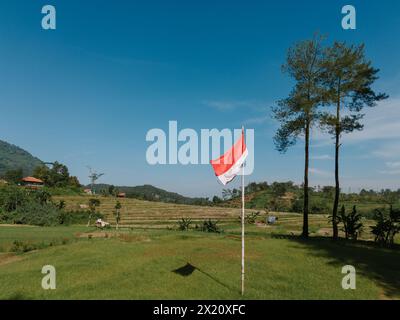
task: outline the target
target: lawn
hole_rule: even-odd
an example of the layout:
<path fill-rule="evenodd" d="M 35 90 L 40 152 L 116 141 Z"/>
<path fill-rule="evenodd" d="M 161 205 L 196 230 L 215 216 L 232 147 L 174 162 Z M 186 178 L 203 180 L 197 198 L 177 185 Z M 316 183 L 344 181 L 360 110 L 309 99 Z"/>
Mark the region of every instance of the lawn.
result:
<path fill-rule="evenodd" d="M 93 232 L 91 237 L 81 233 L 94 230 L 79 226 L 65 227 L 26 227 L 0 226 L 0 244 L 4 252 L 14 240 L 54 243 L 39 250 L 17 254 L 6 252 L 0 253 L 0 299 L 240 299 L 240 238 L 238 234 L 239 224 L 232 224 L 221 234 L 209 234 L 197 231 L 182 232 L 164 229 L 134 230 L 126 229 L 118 233 L 112 230 L 107 232 Z M 246 243 L 246 292 L 243 299 L 400 299 L 400 251 L 383 249 L 360 243 L 355 244 L 343 241 L 334 243 L 329 239 L 316 236 L 308 241 L 304 241 L 295 236 L 282 235 L 279 228 L 272 230 L 249 225 Z M 46 264 L 54 265 L 57 273 L 57 290 L 43 290 L 41 286 L 41 268 Z M 341 268 L 348 264 L 353 265 L 357 272 L 357 290 L 343 290 L 341 286 Z M 68 237 L 65 243 L 54 240 Z"/>

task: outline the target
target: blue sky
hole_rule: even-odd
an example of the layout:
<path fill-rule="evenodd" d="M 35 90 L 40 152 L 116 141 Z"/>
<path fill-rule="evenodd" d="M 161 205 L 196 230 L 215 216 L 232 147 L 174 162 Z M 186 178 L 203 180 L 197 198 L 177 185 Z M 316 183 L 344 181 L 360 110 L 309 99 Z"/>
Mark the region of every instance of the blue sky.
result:
<path fill-rule="evenodd" d="M 271 106 L 290 92 L 292 82 L 280 70 L 287 49 L 298 41 L 310 38 L 316 30 L 329 36 L 328 41 L 341 40 L 351 43 L 366 43 L 366 54 L 381 71 L 375 88 L 390 94 L 390 99 L 366 112 L 364 131 L 345 138 L 342 150 L 342 181 L 344 189 L 400 187 L 400 41 L 399 1 L 110 1 L 17 1 L 0 2 L 0 111 L 0 139 L 19 145 L 44 161 L 59 161 L 68 165 L 72 174 L 77 175 L 83 184 L 88 182 L 87 165 L 106 173 L 101 182 L 123 185 L 151 184 L 190 196 L 209 196 L 222 191 L 209 165 L 181 165 L 149 166 L 144 155 L 149 144 L 145 140 L 146 132 L 153 128 L 168 129 L 168 120 L 177 120 L 180 129 L 187 128 L 239 128 L 242 124 L 255 129 L 255 172 L 248 180 L 255 181 L 292 180 L 298 183 L 302 181 L 303 151 L 301 141 L 284 156 L 274 150 L 272 138 L 277 125 L 269 116 Z M 329 137 L 316 133 L 312 136 L 311 185 L 333 184 L 333 145 Z M 46 4 L 55 5 L 57 12 L 57 30 L 46 31 L 41 28 L 41 7 Z M 342 30 L 341 25 L 341 7 L 346 4 L 353 4 L 357 11 L 357 30 Z M 230 187 L 236 187 L 240 181 L 234 181 Z"/>

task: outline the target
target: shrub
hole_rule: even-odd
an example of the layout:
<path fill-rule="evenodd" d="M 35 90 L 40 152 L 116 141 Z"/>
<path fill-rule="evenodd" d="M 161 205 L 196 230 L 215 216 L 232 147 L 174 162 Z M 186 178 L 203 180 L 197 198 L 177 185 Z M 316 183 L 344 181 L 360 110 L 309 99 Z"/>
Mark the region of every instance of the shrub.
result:
<path fill-rule="evenodd" d="M 178 222 L 178 230 L 185 231 L 189 230 L 190 228 L 191 222 L 192 224 L 192 219 L 188 218 L 183 218 L 179 221 Z"/>
<path fill-rule="evenodd" d="M 317 199 L 312 199 L 310 202 L 310 213 L 313 214 L 323 214 L 328 212 L 329 211 L 329 207 L 326 201 L 327 200 Z"/>
<path fill-rule="evenodd" d="M 68 225 L 75 224 L 83 224 L 87 223 L 87 218 L 90 213 L 88 210 L 78 210 L 76 211 L 61 211 L 59 221 L 60 224 Z M 99 212 L 95 212 L 92 217 L 96 220 L 99 219 L 104 219 L 104 215 Z"/>
<path fill-rule="evenodd" d="M 260 214 L 259 210 L 258 212 L 252 212 L 246 215 L 245 215 L 244 219 L 246 224 L 255 224 L 258 216 L 260 215 Z M 242 217 L 240 215 L 238 218 L 240 222 L 242 218 Z"/>
<path fill-rule="evenodd" d="M 91 211 L 68 212 L 64 211 L 65 205 L 65 201 L 62 200 L 58 203 L 52 203 L 51 199 L 51 195 L 46 187 L 40 190 L 29 190 L 13 185 L 10 185 L 0 188 L 0 222 L 16 224 L 26 224 L 42 226 L 47 226 L 75 224 L 81 224 L 87 221 L 88 216 L 98 219 L 104 217 L 94 209 L 99 205 L 98 199 L 91 199 Z"/>
<path fill-rule="evenodd" d="M 294 212 L 298 213 L 303 212 L 303 200 L 301 199 L 296 199 L 292 204 L 292 206 L 291 211 Z"/>
<path fill-rule="evenodd" d="M 210 219 L 203 221 L 203 223 L 201 227 L 201 231 L 206 232 L 221 233 L 222 231 L 218 225 L 218 221 L 213 221 Z"/>
<path fill-rule="evenodd" d="M 64 200 L 60 200 L 56 205 L 58 209 L 63 210 L 66 206 L 66 202 Z"/>
<path fill-rule="evenodd" d="M 59 220 L 60 210 L 51 204 L 41 205 L 38 203 L 31 201 L 18 208 L 12 212 L 4 212 L 2 216 L 2 220 L 9 223 L 18 224 L 25 224 L 41 226 L 53 226 L 59 224 Z"/>
<path fill-rule="evenodd" d="M 382 210 L 376 209 L 374 219 L 377 223 L 375 226 L 371 226 L 372 232 L 375 236 L 375 242 L 376 242 L 382 245 L 389 246 L 393 245 L 396 234 L 400 232 L 400 210 L 395 210 L 391 205 L 390 207 L 389 214 L 387 214 Z"/>
<path fill-rule="evenodd" d="M 356 206 L 353 206 L 352 212 L 346 215 L 346 211 L 344 206 L 342 206 L 338 218 L 338 222 L 344 223 L 343 224 L 343 229 L 342 229 L 345 233 L 345 237 L 346 239 L 350 239 L 357 240 L 358 236 L 361 234 L 363 227 L 362 219 L 363 219 L 362 215 L 358 213 L 357 212 Z"/>
<path fill-rule="evenodd" d="M 34 201 L 41 203 L 39 204 L 43 205 L 47 204 L 50 200 L 51 202 L 51 195 L 48 191 L 44 190 L 37 190 L 32 193 Z"/>
<path fill-rule="evenodd" d="M 69 243 L 71 239 L 65 238 L 61 239 L 55 239 L 48 242 L 43 242 L 45 241 L 33 243 L 31 242 L 26 242 L 18 240 L 14 240 L 12 245 L 10 249 L 9 250 L 10 252 L 21 253 L 29 252 L 30 251 L 42 249 L 58 245 L 65 245 Z"/>
<path fill-rule="evenodd" d="M 11 185 L 6 186 L 0 189 L 0 207 L 6 212 L 11 212 L 22 206 L 27 202 L 29 201 L 29 195 L 27 191 L 17 186 Z"/>
<path fill-rule="evenodd" d="M 45 187 L 41 190 L 45 190 L 48 192 L 53 196 L 68 196 L 81 195 L 83 192 L 82 188 L 77 186 L 67 186 L 63 187 L 54 187 L 48 188 L 50 187 Z"/>
<path fill-rule="evenodd" d="M 36 249 L 36 246 L 32 244 L 24 242 L 17 240 L 15 240 L 10 250 L 12 252 L 19 253 L 23 253 L 31 251 Z"/>

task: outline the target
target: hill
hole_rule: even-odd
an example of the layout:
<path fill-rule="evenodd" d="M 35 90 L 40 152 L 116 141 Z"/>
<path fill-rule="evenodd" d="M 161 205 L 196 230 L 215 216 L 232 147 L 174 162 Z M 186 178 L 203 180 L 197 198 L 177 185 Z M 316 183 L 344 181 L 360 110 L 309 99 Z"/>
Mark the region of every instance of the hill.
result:
<path fill-rule="evenodd" d="M 207 199 L 203 198 L 193 198 L 184 196 L 174 192 L 170 192 L 156 187 L 151 185 L 133 186 L 114 186 L 107 184 L 96 184 L 94 187 L 96 193 L 99 194 L 105 193 L 109 193 L 109 188 L 113 187 L 120 192 L 125 192 L 128 198 L 132 198 L 144 200 L 165 202 L 168 203 L 185 204 L 200 205 L 205 204 L 209 204 Z M 88 188 L 91 186 L 87 186 Z"/>
<path fill-rule="evenodd" d="M 0 176 L 4 175 L 8 170 L 22 169 L 25 176 L 32 174 L 33 170 L 36 166 L 41 165 L 43 162 L 39 159 L 33 156 L 25 150 L 19 147 L 1 140 L 0 141 Z"/>
<path fill-rule="evenodd" d="M 246 188 L 245 194 L 246 208 L 250 209 L 261 210 L 285 212 L 295 212 L 300 213 L 303 209 L 303 191 L 301 186 L 296 185 L 291 182 L 273 182 L 272 184 L 262 183 L 250 183 Z M 351 210 L 355 204 L 357 211 L 366 217 L 372 218 L 374 214 L 374 210 L 386 208 L 392 205 L 396 208 L 400 208 L 400 189 L 395 191 L 385 189 L 380 191 L 369 190 L 369 191 L 363 189 L 358 193 L 340 193 L 340 206 L 344 205 L 347 210 Z M 314 214 L 328 214 L 332 211 L 332 207 L 334 196 L 334 188 L 330 186 L 319 187 L 315 188 L 310 188 L 309 195 L 309 213 Z M 241 204 L 240 190 L 234 189 L 233 190 L 225 189 L 223 194 L 224 200 L 217 204 L 220 206 L 240 208 Z"/>

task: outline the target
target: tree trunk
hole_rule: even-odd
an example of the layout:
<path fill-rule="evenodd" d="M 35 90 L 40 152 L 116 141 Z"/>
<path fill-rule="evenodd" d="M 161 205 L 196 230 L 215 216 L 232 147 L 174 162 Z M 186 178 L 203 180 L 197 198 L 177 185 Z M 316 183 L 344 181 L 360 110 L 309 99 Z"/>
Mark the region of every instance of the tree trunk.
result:
<path fill-rule="evenodd" d="M 309 162 L 309 154 L 310 124 L 308 120 L 307 120 L 306 124 L 305 133 L 305 156 L 304 177 L 304 194 L 303 215 L 303 226 L 302 237 L 307 238 L 308 238 L 309 233 L 308 232 L 308 224 L 309 202 L 309 189 L 308 184 Z"/>
<path fill-rule="evenodd" d="M 334 241 L 338 239 L 338 228 L 337 217 L 339 202 L 340 193 L 339 172 L 339 160 L 340 138 L 340 130 L 341 132 L 340 125 L 340 94 L 338 94 L 338 98 L 336 114 L 336 118 L 335 139 L 335 195 L 332 215 L 333 237 Z"/>

